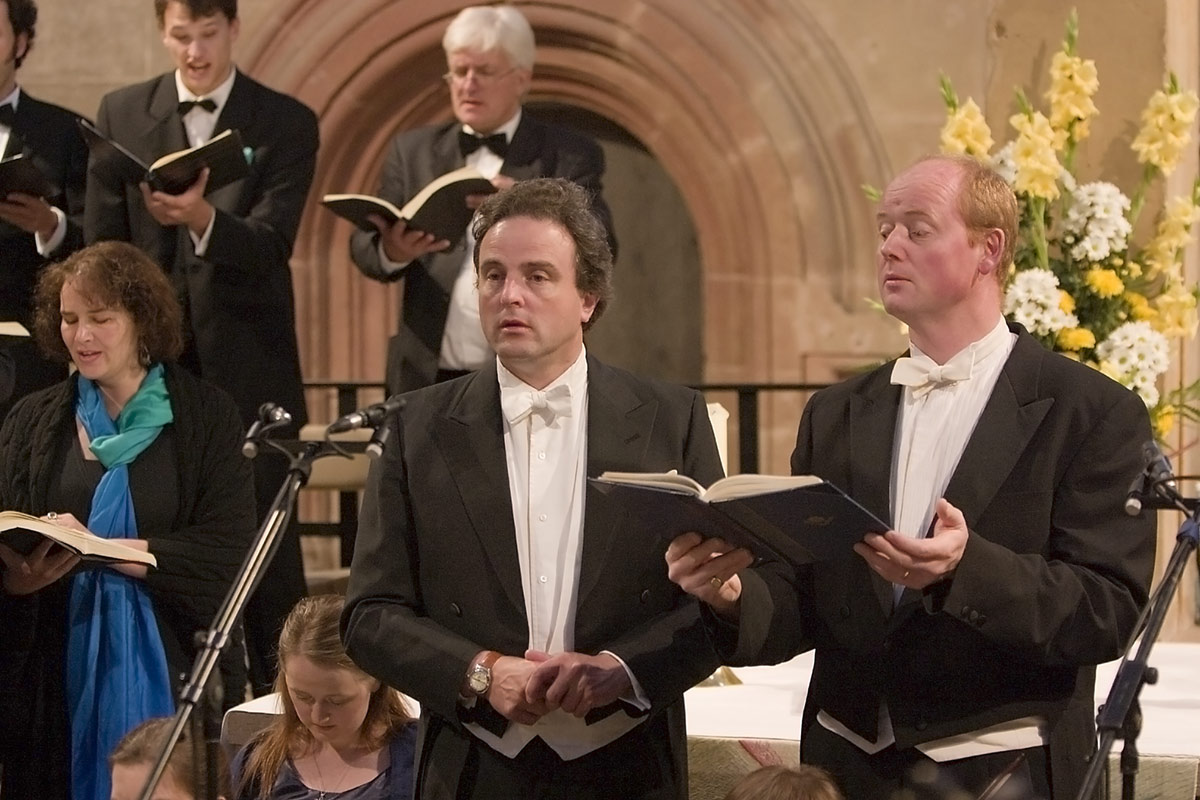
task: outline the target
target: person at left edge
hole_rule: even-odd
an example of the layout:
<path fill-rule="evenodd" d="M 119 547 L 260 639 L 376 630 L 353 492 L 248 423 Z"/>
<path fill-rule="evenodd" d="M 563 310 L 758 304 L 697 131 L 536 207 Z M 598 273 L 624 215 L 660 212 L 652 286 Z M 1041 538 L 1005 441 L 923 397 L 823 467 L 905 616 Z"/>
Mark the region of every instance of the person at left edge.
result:
<path fill-rule="evenodd" d="M 0 198 L 0 322 L 16 322 L 31 329 L 33 291 L 40 271 L 51 261 L 64 258 L 83 245 L 83 208 L 88 154 L 73 112 L 30 96 L 17 83 L 16 73 L 33 46 L 38 9 L 34 0 L 0 0 L 0 158 L 29 158 L 55 188 L 53 195 L 44 198 L 15 193 Z M 20 397 L 66 378 L 64 366 L 41 357 L 30 337 L 0 334 L 0 361 L 10 362 L 11 386 L 0 381 L 0 420 Z"/>
<path fill-rule="evenodd" d="M 229 395 L 172 363 L 181 348 L 181 313 L 165 275 L 144 254 L 126 243 L 106 242 L 85 248 L 43 272 L 36 296 L 35 333 L 44 351 L 77 367 L 71 378 L 19 400 L 0 430 L 0 508 L 36 515 L 149 552 L 158 560 L 156 569 L 127 563 L 71 572 L 79 559 L 47 542 L 25 557 L 0 543 L 0 741 L 4 800 L 85 800 L 109 798 L 107 756 L 125 733 L 149 717 L 171 714 L 178 675 L 188 670 L 196 655 L 195 634 L 209 627 L 247 551 L 255 527 L 250 465 L 240 454 L 241 424 Z M 245 685 L 244 653 L 236 645 L 227 650 L 219 669 L 227 693 Z"/>
<path fill-rule="evenodd" d="M 234 67 L 233 49 L 239 30 L 237 0 L 155 0 L 154 6 L 163 42 L 177 69 L 149 81 L 114 91 L 101 100 L 97 121 L 99 129 L 149 163 L 163 155 L 202 142 L 227 129 L 238 129 L 245 145 L 251 174 L 206 196 L 204 176 L 179 196 L 150 191 L 147 186 L 110 186 L 89 174 L 84 230 L 88 242 L 106 239 L 129 241 L 147 252 L 168 274 L 184 307 L 186 343 L 179 363 L 232 394 L 245 424 L 249 427 L 263 401 L 277 402 L 292 414 L 296 431 L 307 421 L 295 329 L 293 289 L 289 260 L 315 165 L 319 135 L 314 113 L 300 102 L 257 83 Z M 298 539 L 294 525 L 284 532 L 276 555 L 244 615 L 255 692 L 268 692 L 275 672 L 270 649 L 289 610 L 305 592 Z M 264 453 L 255 462 L 255 485 L 260 523 L 285 478 L 287 464 L 276 454 Z M 181 103 L 195 101 L 200 103 L 181 113 Z"/>

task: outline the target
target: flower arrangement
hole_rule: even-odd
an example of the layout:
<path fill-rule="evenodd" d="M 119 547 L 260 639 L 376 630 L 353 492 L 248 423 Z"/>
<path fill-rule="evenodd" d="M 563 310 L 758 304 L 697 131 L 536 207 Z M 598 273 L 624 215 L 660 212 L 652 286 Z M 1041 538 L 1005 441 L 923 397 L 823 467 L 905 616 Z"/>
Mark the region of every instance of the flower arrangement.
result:
<path fill-rule="evenodd" d="M 1072 11 L 1062 48 L 1051 60 L 1048 115 L 1035 109 L 1021 89 L 1016 92 L 1017 112 L 1008 120 L 1017 135 L 998 150 L 982 113 L 973 100 L 960 103 L 951 82 L 943 75 L 940 88 L 949 115 L 941 132 L 941 150 L 986 159 L 1011 183 L 1020 203 L 1020 231 L 1004 311 L 1049 347 L 1094 366 L 1137 392 L 1148 404 L 1158 437 L 1165 438 L 1179 416 L 1200 420 L 1200 383 L 1161 394 L 1158 379 L 1169 369 L 1170 341 L 1196 335 L 1198 288 L 1185 283 L 1181 260 L 1200 215 L 1200 179 L 1188 195 L 1168 199 L 1149 242 L 1139 248 L 1130 240 L 1150 187 L 1175 169 L 1188 142 L 1200 103 L 1195 92 L 1181 90 L 1173 74 L 1151 98 L 1141 117 L 1141 128 L 1131 146 L 1143 171 L 1132 198 L 1111 182 L 1079 183 L 1073 171 L 1077 145 L 1089 135 L 1089 123 L 1099 113 L 1093 99 L 1099 87 L 1095 63 L 1076 54 L 1079 22 Z"/>

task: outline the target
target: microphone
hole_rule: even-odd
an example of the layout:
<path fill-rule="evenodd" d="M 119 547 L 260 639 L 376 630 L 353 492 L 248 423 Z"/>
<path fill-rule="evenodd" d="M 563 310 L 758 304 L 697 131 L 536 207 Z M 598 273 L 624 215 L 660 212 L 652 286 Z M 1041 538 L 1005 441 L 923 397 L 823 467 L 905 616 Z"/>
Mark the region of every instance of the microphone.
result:
<path fill-rule="evenodd" d="M 374 460 L 380 457 L 383 453 L 391 428 L 384 424 L 380 424 L 373 429 L 372 434 L 365 448 L 365 452 L 369 459 Z"/>
<path fill-rule="evenodd" d="M 242 452 L 244 457 L 252 459 L 258 454 L 259 437 L 267 430 L 292 421 L 292 415 L 282 407 L 272 402 L 265 402 L 259 407 L 257 419 L 253 422 L 244 439 L 242 446 Z"/>
<path fill-rule="evenodd" d="M 1131 483 L 1124 506 L 1126 514 L 1136 517 L 1142 510 L 1148 494 L 1161 490 L 1172 495 L 1176 494 L 1176 484 L 1170 463 L 1157 444 L 1152 440 L 1144 443 L 1142 449 L 1144 460 L 1146 464 L 1141 474 Z"/>
<path fill-rule="evenodd" d="M 1133 517 L 1138 516 L 1141 512 L 1143 507 L 1143 503 L 1142 499 L 1144 495 L 1146 486 L 1146 470 L 1144 469 L 1132 482 L 1127 493 L 1127 497 L 1124 504 L 1124 510 L 1127 515 Z"/>
<path fill-rule="evenodd" d="M 1153 490 L 1161 485 L 1172 492 L 1176 492 L 1176 485 L 1171 464 L 1154 440 L 1143 443 L 1143 455 L 1147 463 L 1146 472 L 1146 490 Z"/>
<path fill-rule="evenodd" d="M 327 434 L 334 434 L 362 428 L 370 428 L 374 429 L 380 427 L 387 417 L 403 408 L 406 402 L 401 396 L 395 395 L 381 402 L 343 416 L 329 425 L 327 429 Z"/>

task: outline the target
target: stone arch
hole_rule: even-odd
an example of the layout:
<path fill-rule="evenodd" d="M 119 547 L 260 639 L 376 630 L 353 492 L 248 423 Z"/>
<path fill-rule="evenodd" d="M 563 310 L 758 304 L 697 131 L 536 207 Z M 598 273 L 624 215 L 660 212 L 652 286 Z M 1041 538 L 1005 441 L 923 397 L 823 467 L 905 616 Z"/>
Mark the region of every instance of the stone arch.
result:
<path fill-rule="evenodd" d="M 801 353 L 831 347 L 802 309 L 830 301 L 850 315 L 873 288 L 869 211 L 859 186 L 881 181 L 889 171 L 877 131 L 841 54 L 798 0 L 613 0 L 603 3 L 541 1 L 517 3 L 536 29 L 539 53 L 530 98 L 582 107 L 617 123 L 646 145 L 677 184 L 698 231 L 705 310 L 705 377 L 709 380 L 793 380 L 799 377 Z M 320 116 L 323 143 L 313 193 L 372 190 L 387 143 L 394 131 L 448 118 L 440 38 L 448 21 L 465 3 L 446 0 L 287 0 L 271 4 L 240 47 L 240 62 L 249 73 L 310 105 Z M 309 378 L 337 379 L 377 377 L 381 372 L 383 344 L 398 315 L 398 295 L 358 276 L 346 253 L 348 226 L 313 204 L 304 218 L 293 262 L 296 275 L 301 344 Z M 350 307 L 352 324 L 326 324 Z"/>

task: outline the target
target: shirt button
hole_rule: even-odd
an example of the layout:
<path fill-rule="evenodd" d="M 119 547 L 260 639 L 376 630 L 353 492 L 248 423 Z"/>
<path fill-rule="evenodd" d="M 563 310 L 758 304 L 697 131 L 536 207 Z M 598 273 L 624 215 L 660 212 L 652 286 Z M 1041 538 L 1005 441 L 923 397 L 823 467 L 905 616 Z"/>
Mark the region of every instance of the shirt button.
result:
<path fill-rule="evenodd" d="M 540 520 L 538 521 L 543 521 L 543 522 L 547 520 L 547 515 L 545 514 L 540 514 L 538 518 Z"/>
<path fill-rule="evenodd" d="M 539 452 L 538 455 L 538 459 L 542 461 L 546 460 L 546 453 L 544 452 Z"/>
<path fill-rule="evenodd" d="M 548 579 L 546 576 L 540 576 L 539 579 L 540 583 L 544 584 L 547 583 Z"/>

